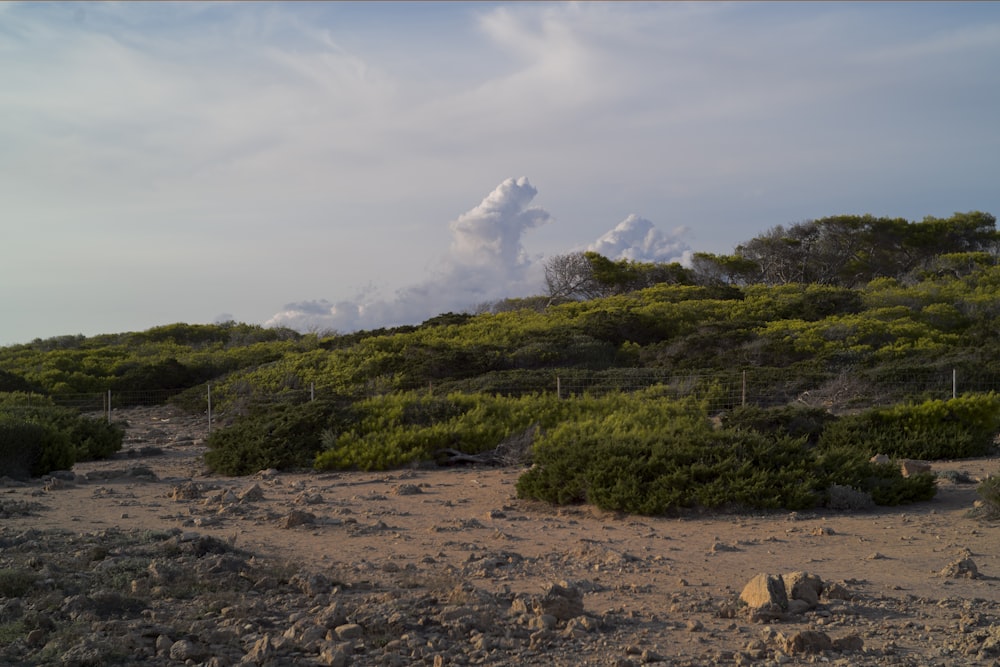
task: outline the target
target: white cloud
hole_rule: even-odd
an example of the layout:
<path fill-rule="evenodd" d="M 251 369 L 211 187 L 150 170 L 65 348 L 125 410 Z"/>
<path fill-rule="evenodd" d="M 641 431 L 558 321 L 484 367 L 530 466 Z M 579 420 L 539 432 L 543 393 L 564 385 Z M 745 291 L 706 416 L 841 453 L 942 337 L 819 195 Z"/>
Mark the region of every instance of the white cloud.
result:
<path fill-rule="evenodd" d="M 349 331 L 415 323 L 446 311 L 467 309 L 487 301 L 528 294 L 540 284 L 539 264 L 527 255 L 520 240 L 525 232 L 548 222 L 552 217 L 542 209 L 529 206 L 538 191 L 523 177 L 506 179 L 478 205 L 451 222 L 452 242 L 434 275 L 423 283 L 401 289 L 392 300 L 359 297 L 334 303 L 324 299 L 291 303 L 267 322 L 267 326 L 287 326 L 301 330 L 324 330 Z"/>
<path fill-rule="evenodd" d="M 447 311 L 464 311 L 486 302 L 540 293 L 543 283 L 543 262 L 527 253 L 522 243 L 525 232 L 553 220 L 547 211 L 530 205 L 537 193 L 526 177 L 506 179 L 477 205 L 450 223 L 451 243 L 432 276 L 423 282 L 398 290 L 393 299 L 380 299 L 371 287 L 353 299 L 335 302 L 325 299 L 291 302 L 267 321 L 266 326 L 286 326 L 302 331 L 332 331 L 345 332 L 417 323 Z M 682 238 L 689 231 L 684 226 L 665 233 L 648 220 L 632 214 L 588 247 L 610 258 L 662 263 L 687 260 L 692 251 Z"/>
<path fill-rule="evenodd" d="M 691 253 L 691 248 L 681 238 L 690 231 L 685 227 L 678 227 L 668 234 L 659 229 L 650 221 L 631 213 L 628 217 L 593 243 L 587 249 L 614 260 L 627 259 L 636 261 L 664 263 L 685 261 Z"/>

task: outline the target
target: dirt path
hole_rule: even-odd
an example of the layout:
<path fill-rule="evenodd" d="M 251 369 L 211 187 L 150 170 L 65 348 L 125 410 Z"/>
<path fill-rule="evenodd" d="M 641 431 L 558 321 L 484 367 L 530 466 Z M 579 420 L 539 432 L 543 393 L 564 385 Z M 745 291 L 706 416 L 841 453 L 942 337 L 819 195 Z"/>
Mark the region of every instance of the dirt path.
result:
<path fill-rule="evenodd" d="M 827 582 L 841 582 L 865 603 L 847 603 L 850 613 L 809 613 L 777 629 L 853 633 L 864 639 L 865 650 L 852 656 L 829 655 L 848 664 L 999 664 L 1000 630 L 993 650 L 989 633 L 1000 621 L 1000 539 L 997 526 L 970 517 L 977 485 L 941 481 L 936 499 L 916 505 L 858 513 L 808 512 L 676 519 L 622 516 L 582 507 L 558 508 L 516 499 L 515 486 L 520 470 L 470 468 L 327 474 L 266 471 L 245 479 L 209 475 L 201 460 L 203 426 L 198 420 L 160 408 L 132 410 L 125 415 L 130 425 L 125 451 L 113 460 L 77 465 L 73 481 L 49 480 L 0 488 L 4 499 L 38 503 L 37 513 L 3 519 L 4 532 L 53 529 L 86 532 L 111 528 L 196 531 L 259 554 L 300 564 L 344 582 L 364 582 L 378 590 L 446 589 L 467 582 L 492 593 L 534 595 L 555 581 L 583 582 L 587 613 L 632 617 L 646 622 L 633 638 L 655 648 L 659 657 L 682 656 L 691 663 L 755 661 L 749 646 L 763 629 L 720 612 L 756 574 L 807 571 Z M 956 470 L 975 480 L 1000 471 L 1000 459 L 988 458 L 935 464 L 935 471 Z M 970 558 L 979 570 L 977 578 L 941 575 L 951 563 Z M 960 633 L 960 622 L 972 612 L 979 614 L 977 625 L 988 634 L 968 645 L 968 620 Z M 601 664 L 642 659 L 618 647 Z"/>

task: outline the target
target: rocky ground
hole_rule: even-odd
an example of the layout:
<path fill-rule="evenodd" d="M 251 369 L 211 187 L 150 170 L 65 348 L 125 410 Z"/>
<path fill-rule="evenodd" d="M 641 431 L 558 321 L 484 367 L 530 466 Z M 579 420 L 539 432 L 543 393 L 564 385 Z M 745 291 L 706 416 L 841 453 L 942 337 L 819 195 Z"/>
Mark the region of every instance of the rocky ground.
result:
<path fill-rule="evenodd" d="M 1000 665 L 1000 540 L 997 523 L 974 513 L 977 480 L 1000 471 L 998 457 L 933 464 L 940 477 L 938 497 L 920 505 L 859 511 L 654 518 L 609 514 L 584 507 L 556 508 L 515 499 L 516 469 L 467 468 L 332 474 L 261 472 L 248 479 L 208 475 L 201 461 L 203 420 L 150 407 L 118 415 L 130 424 L 125 450 L 113 460 L 78 465 L 73 471 L 25 484 L 5 479 L 0 484 L 0 664 L 15 665 L 508 665 L 769 665 L 827 663 L 847 665 Z"/>

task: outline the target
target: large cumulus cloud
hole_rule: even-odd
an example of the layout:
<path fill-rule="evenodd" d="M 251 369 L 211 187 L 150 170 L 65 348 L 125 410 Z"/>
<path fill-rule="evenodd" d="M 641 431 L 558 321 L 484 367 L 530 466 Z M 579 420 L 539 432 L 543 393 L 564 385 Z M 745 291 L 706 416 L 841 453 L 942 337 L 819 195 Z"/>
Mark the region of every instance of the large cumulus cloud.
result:
<path fill-rule="evenodd" d="M 683 239 L 688 230 L 684 227 L 678 227 L 668 234 L 659 229 L 650 220 L 631 214 L 614 228 L 603 235 L 587 248 L 611 259 L 627 259 L 637 261 L 662 263 L 673 262 L 686 262 L 692 250 Z"/>
<path fill-rule="evenodd" d="M 386 299 L 371 295 L 360 295 L 352 299 L 334 302 L 323 299 L 289 303 L 266 323 L 271 326 L 287 326 L 301 330 L 333 330 L 342 332 L 415 323 L 444 312 L 467 309 L 481 303 L 513 296 L 524 296 L 537 290 L 540 280 L 540 263 L 528 256 L 522 244 L 522 237 L 528 230 L 546 223 L 552 218 L 544 209 L 529 206 L 538 192 L 525 177 L 506 179 L 477 205 L 450 223 L 451 245 L 431 277 L 421 283 L 398 290 L 393 298 Z"/>

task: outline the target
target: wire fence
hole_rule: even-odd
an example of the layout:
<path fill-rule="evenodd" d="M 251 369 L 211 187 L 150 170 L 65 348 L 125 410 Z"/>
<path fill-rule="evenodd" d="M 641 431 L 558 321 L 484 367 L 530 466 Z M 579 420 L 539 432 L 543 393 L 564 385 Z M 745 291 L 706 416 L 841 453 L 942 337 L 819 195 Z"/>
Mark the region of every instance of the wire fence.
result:
<path fill-rule="evenodd" d="M 606 371 L 571 371 L 567 373 L 526 376 L 500 377 L 484 386 L 479 378 L 474 385 L 453 382 L 419 388 L 430 396 L 454 392 L 517 395 L 553 393 L 563 399 L 649 390 L 657 397 L 676 399 L 696 397 L 714 414 L 743 406 L 773 407 L 791 404 L 819 408 L 841 413 L 913 400 L 948 399 L 962 395 L 1000 391 L 1000 369 L 981 368 L 976 371 L 949 369 L 912 369 L 896 373 L 851 372 L 810 374 L 780 369 L 759 368 L 745 371 L 674 373 L 645 369 L 613 369 Z M 333 387 L 312 383 L 268 392 L 248 385 L 206 384 L 179 392 L 166 390 L 138 390 L 55 395 L 50 398 L 57 404 L 113 420 L 116 412 L 123 409 L 173 404 L 192 414 L 203 414 L 207 432 L 258 407 L 277 404 L 299 404 L 321 399 L 351 402 Z M 383 379 L 371 382 L 366 395 L 372 397 L 397 391 L 398 387 Z"/>

